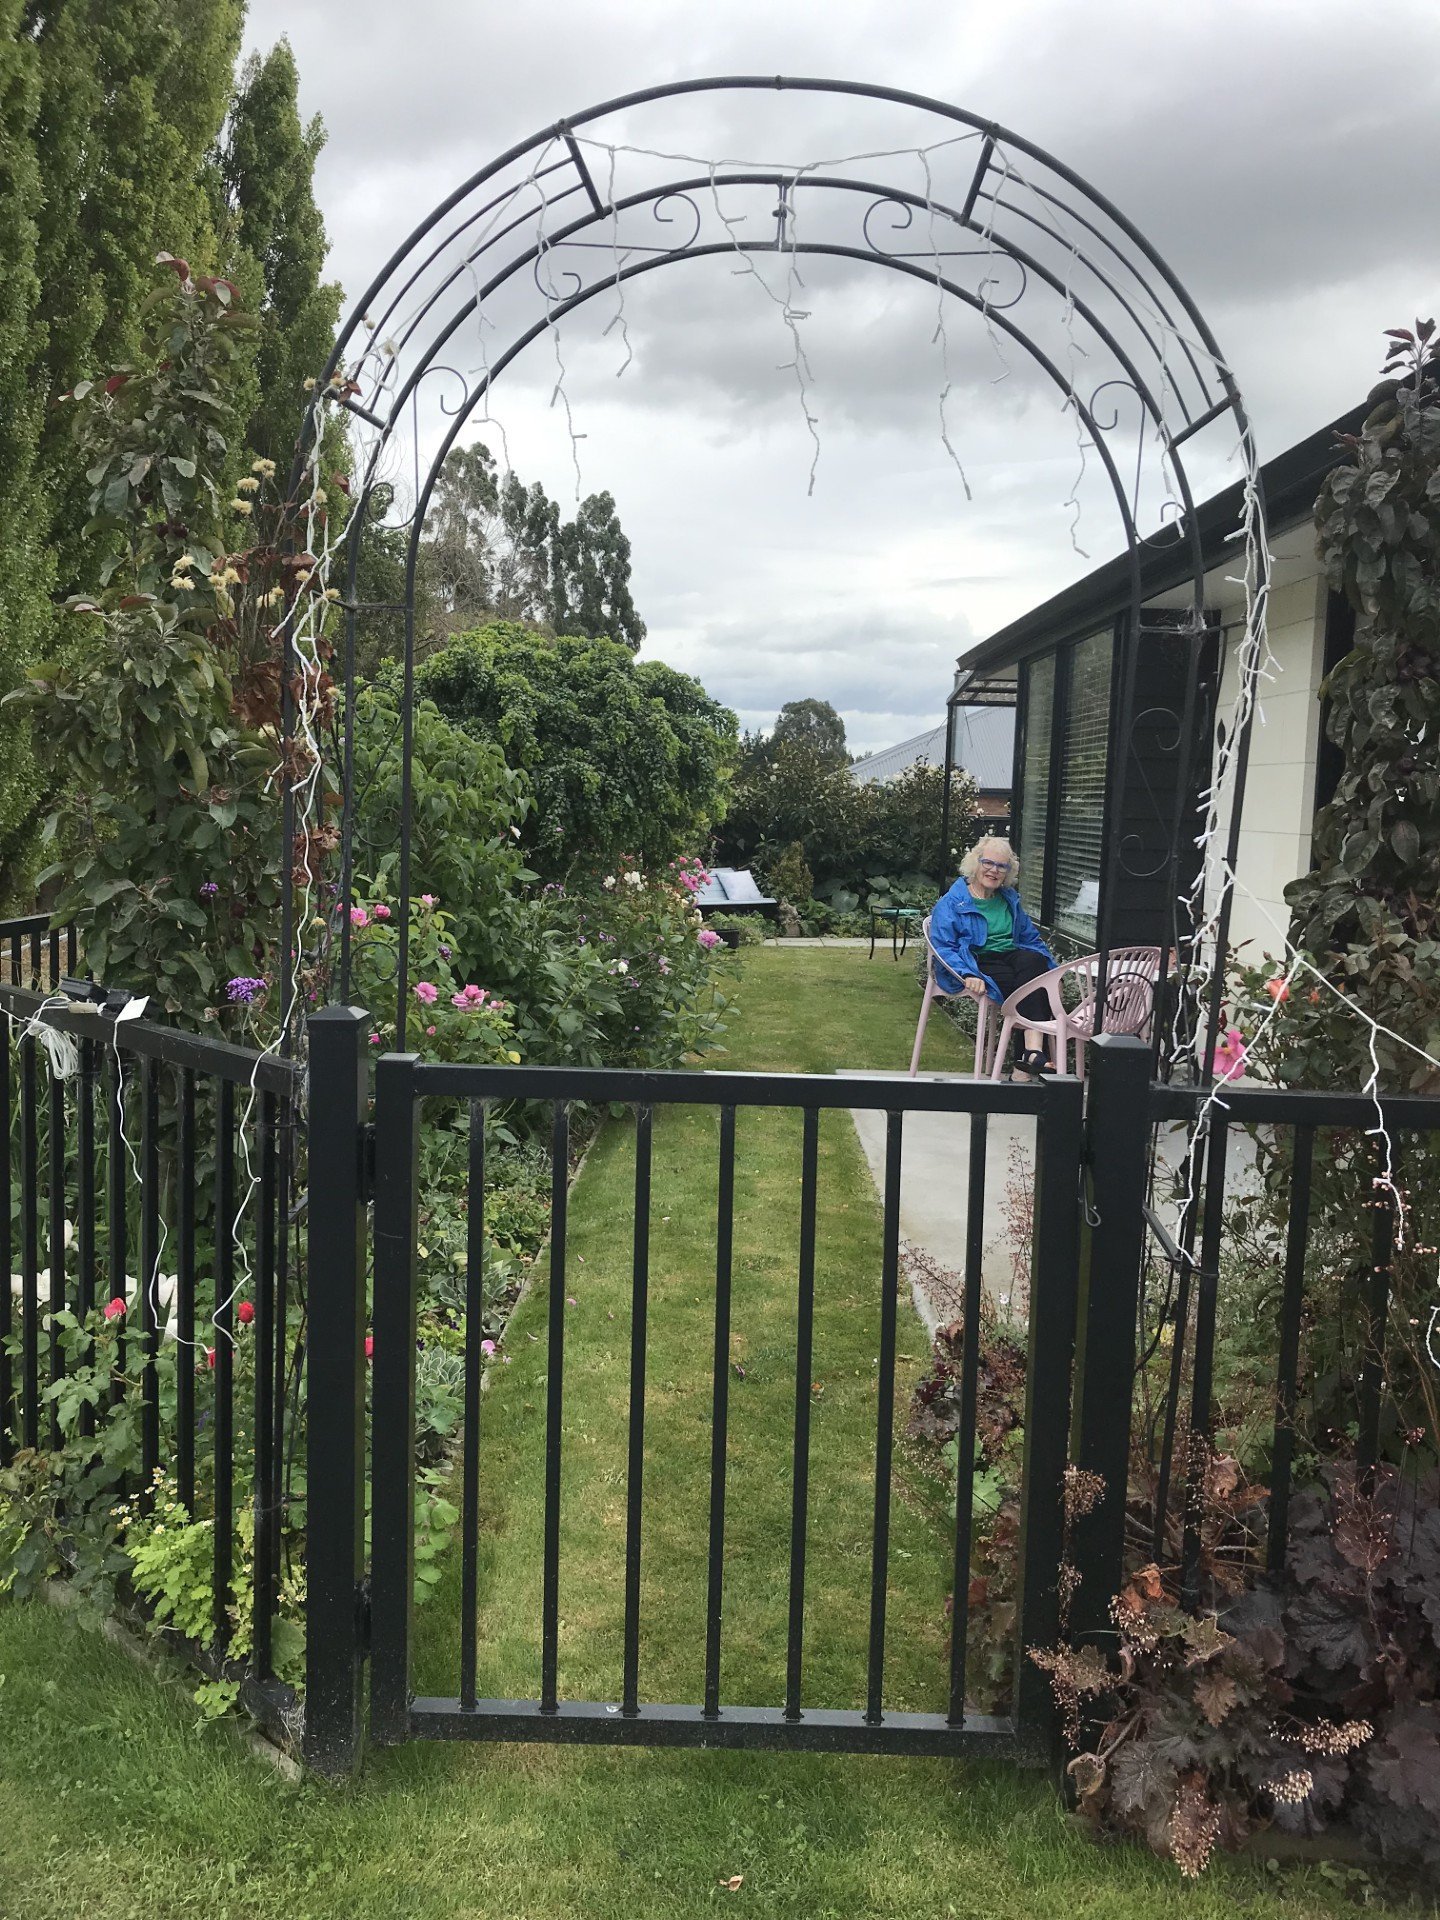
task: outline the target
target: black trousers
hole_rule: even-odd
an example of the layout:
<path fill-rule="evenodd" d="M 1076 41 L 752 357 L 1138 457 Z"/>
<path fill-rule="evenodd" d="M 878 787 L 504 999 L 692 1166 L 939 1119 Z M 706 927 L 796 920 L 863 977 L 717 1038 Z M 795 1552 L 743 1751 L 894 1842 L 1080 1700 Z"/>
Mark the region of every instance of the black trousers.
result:
<path fill-rule="evenodd" d="M 995 984 L 1003 1001 L 1018 987 L 1051 971 L 1055 963 L 1032 949 L 1018 947 L 1008 951 L 992 952 L 981 949 L 977 956 L 982 971 Z M 1048 996 L 1038 992 L 1029 995 L 1019 1003 L 1017 1010 L 1022 1017 L 1032 1020 L 1047 1020 L 1052 1016 Z M 1018 1029 L 1013 1037 L 1016 1051 L 1024 1050 L 1023 1035 Z"/>

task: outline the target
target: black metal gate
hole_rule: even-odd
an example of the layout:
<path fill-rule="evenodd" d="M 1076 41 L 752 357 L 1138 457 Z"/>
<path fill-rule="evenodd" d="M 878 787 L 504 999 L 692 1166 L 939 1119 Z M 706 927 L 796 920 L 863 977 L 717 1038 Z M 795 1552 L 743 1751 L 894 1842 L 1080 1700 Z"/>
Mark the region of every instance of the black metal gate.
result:
<path fill-rule="evenodd" d="M 1077 1287 L 1081 1085 L 1066 1078 L 1035 1087 L 863 1077 L 451 1066 L 397 1054 L 378 1061 L 375 1100 L 375 1333 L 372 1390 L 372 1542 L 369 1583 L 370 1737 L 378 1742 L 459 1737 L 639 1744 L 791 1747 L 1040 1758 L 1050 1743 L 1050 1707 L 1043 1675 L 1019 1659 L 1012 1710 L 1002 1718 L 967 1712 L 964 1693 L 987 1124 L 990 1115 L 1030 1116 L 1037 1124 L 1018 1645 L 1052 1645 L 1059 1634 L 1064 1491 Z M 887 1705 L 885 1683 L 887 1570 L 891 1514 L 902 1141 L 907 1114 L 969 1115 L 968 1155 L 969 1211 L 963 1262 L 965 1326 L 961 1430 L 955 1490 L 954 1613 L 946 1712 L 899 1712 Z M 704 1687 L 701 1701 L 664 1704 L 643 1700 L 639 1599 L 647 1316 L 650 1312 L 651 1125 L 656 1109 L 699 1105 L 719 1111 Z M 622 1690 L 619 1700 L 563 1699 L 557 1686 L 566 1325 L 568 1121 L 570 1102 L 630 1106 L 636 1127 Z M 484 1698 L 476 1693 L 478 1482 L 484 1445 L 480 1415 L 485 1108 L 489 1102 L 546 1102 L 552 1113 L 553 1171 L 544 1424 L 545 1464 L 539 1672 L 532 1698 Z M 873 1109 L 885 1114 L 882 1263 L 874 1306 L 879 1356 L 866 1695 L 863 1711 L 813 1702 L 806 1690 L 804 1633 L 812 1330 L 816 1291 L 817 1140 L 822 1109 Z M 731 1697 L 721 1678 L 736 1113 L 763 1106 L 801 1114 L 799 1259 L 795 1282 L 792 1522 L 787 1563 L 775 1571 L 789 1586 L 785 1696 L 766 1703 Z M 414 1545 L 418 1154 L 421 1105 L 429 1097 L 468 1102 L 471 1120 L 467 1338 L 462 1476 L 462 1601 L 453 1695 L 415 1698 L 411 1682 Z M 325 1442 L 312 1423 L 312 1459 Z"/>

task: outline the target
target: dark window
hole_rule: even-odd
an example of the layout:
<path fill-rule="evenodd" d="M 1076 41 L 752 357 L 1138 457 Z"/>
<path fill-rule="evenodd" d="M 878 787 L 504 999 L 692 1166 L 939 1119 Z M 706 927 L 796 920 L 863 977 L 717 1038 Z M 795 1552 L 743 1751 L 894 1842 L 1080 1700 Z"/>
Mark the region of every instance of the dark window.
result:
<path fill-rule="evenodd" d="M 1091 948 L 1096 936 L 1101 876 L 1113 650 L 1113 634 L 1107 630 L 1082 641 L 1069 651 L 1058 813 L 1055 827 L 1054 904 L 1052 918 L 1057 931 Z"/>
<path fill-rule="evenodd" d="M 1051 654 L 1024 665 L 1024 716 L 1020 779 L 1020 843 L 1018 850 L 1021 864 L 1020 895 L 1027 912 L 1038 919 L 1043 915 L 1056 671 L 1056 656 Z"/>

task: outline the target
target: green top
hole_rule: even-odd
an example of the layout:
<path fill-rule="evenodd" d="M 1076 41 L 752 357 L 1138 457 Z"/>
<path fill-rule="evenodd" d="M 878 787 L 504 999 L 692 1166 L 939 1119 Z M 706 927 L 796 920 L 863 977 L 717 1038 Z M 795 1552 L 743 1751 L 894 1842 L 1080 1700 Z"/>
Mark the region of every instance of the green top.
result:
<path fill-rule="evenodd" d="M 1015 950 L 1014 918 L 1009 904 L 999 892 L 987 898 L 972 893 L 974 905 L 986 921 L 987 929 L 984 941 L 980 949 L 981 953 L 999 953 Z"/>

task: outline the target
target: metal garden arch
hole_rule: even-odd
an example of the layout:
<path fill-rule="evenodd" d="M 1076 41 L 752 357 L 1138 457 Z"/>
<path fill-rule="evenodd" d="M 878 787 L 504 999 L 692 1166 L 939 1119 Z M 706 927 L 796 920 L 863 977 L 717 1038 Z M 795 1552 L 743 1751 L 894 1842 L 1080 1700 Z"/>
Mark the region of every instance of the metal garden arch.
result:
<path fill-rule="evenodd" d="M 1183 544 L 1193 582 L 1191 660 L 1179 738 L 1191 738 L 1196 709 L 1203 570 L 1189 461 L 1195 446 L 1242 458 L 1249 480 L 1244 535 L 1249 614 L 1241 658 L 1241 689 L 1202 827 L 1207 845 L 1221 842 L 1220 787 L 1230 802 L 1218 899 L 1209 916 L 1212 1009 L 1218 1014 L 1254 691 L 1264 643 L 1267 560 L 1254 440 L 1238 386 L 1195 302 L 1150 242 L 1112 203 L 1061 162 L 1013 132 L 941 100 L 861 82 L 746 76 L 696 79 L 629 93 L 558 121 L 499 155 L 432 209 L 384 265 L 351 311 L 317 387 L 291 481 L 291 499 L 316 480 L 325 409 L 343 408 L 360 447 L 343 569 L 345 710 L 341 902 L 348 909 L 354 878 L 353 699 L 357 624 L 375 613 L 404 618 L 397 1032 L 403 1046 L 407 1017 L 416 560 L 429 499 L 447 454 L 487 402 L 494 382 L 526 347 L 548 335 L 557 347 L 566 317 L 595 299 L 613 299 L 623 330 L 625 285 L 658 268 L 709 257 L 757 274 L 760 255 L 779 255 L 789 280 L 781 294 L 763 283 L 791 340 L 808 425 L 797 262 L 809 256 L 879 265 L 935 287 L 941 355 L 940 435 L 958 465 L 946 428 L 947 310 L 976 313 L 999 351 L 1014 342 L 1052 384 L 1073 423 L 1082 464 L 1092 451 L 1108 479 L 1129 554 L 1132 626 L 1141 612 L 1141 552 L 1147 541 Z M 644 142 L 647 116 L 673 128 L 675 104 L 709 94 L 842 96 L 906 116 L 920 136 L 846 159 L 775 165 L 701 159 Z M 404 603 L 381 609 L 356 603 L 357 564 L 366 516 L 387 502 L 405 436 L 414 439 Z M 350 985 L 350 920 L 340 912 L 332 993 L 343 1001 Z M 1119 799 L 1110 792 L 1104 896 L 1113 900 Z M 1119 697 L 1119 740 L 1128 740 L 1133 716 L 1133 651 Z M 296 901 L 287 861 L 282 949 L 295 951 Z M 438 416 L 422 468 L 420 413 L 435 381 Z M 1182 798 L 1169 837 L 1172 881 L 1188 820 Z M 286 791 L 288 846 L 305 803 L 299 782 Z"/>

